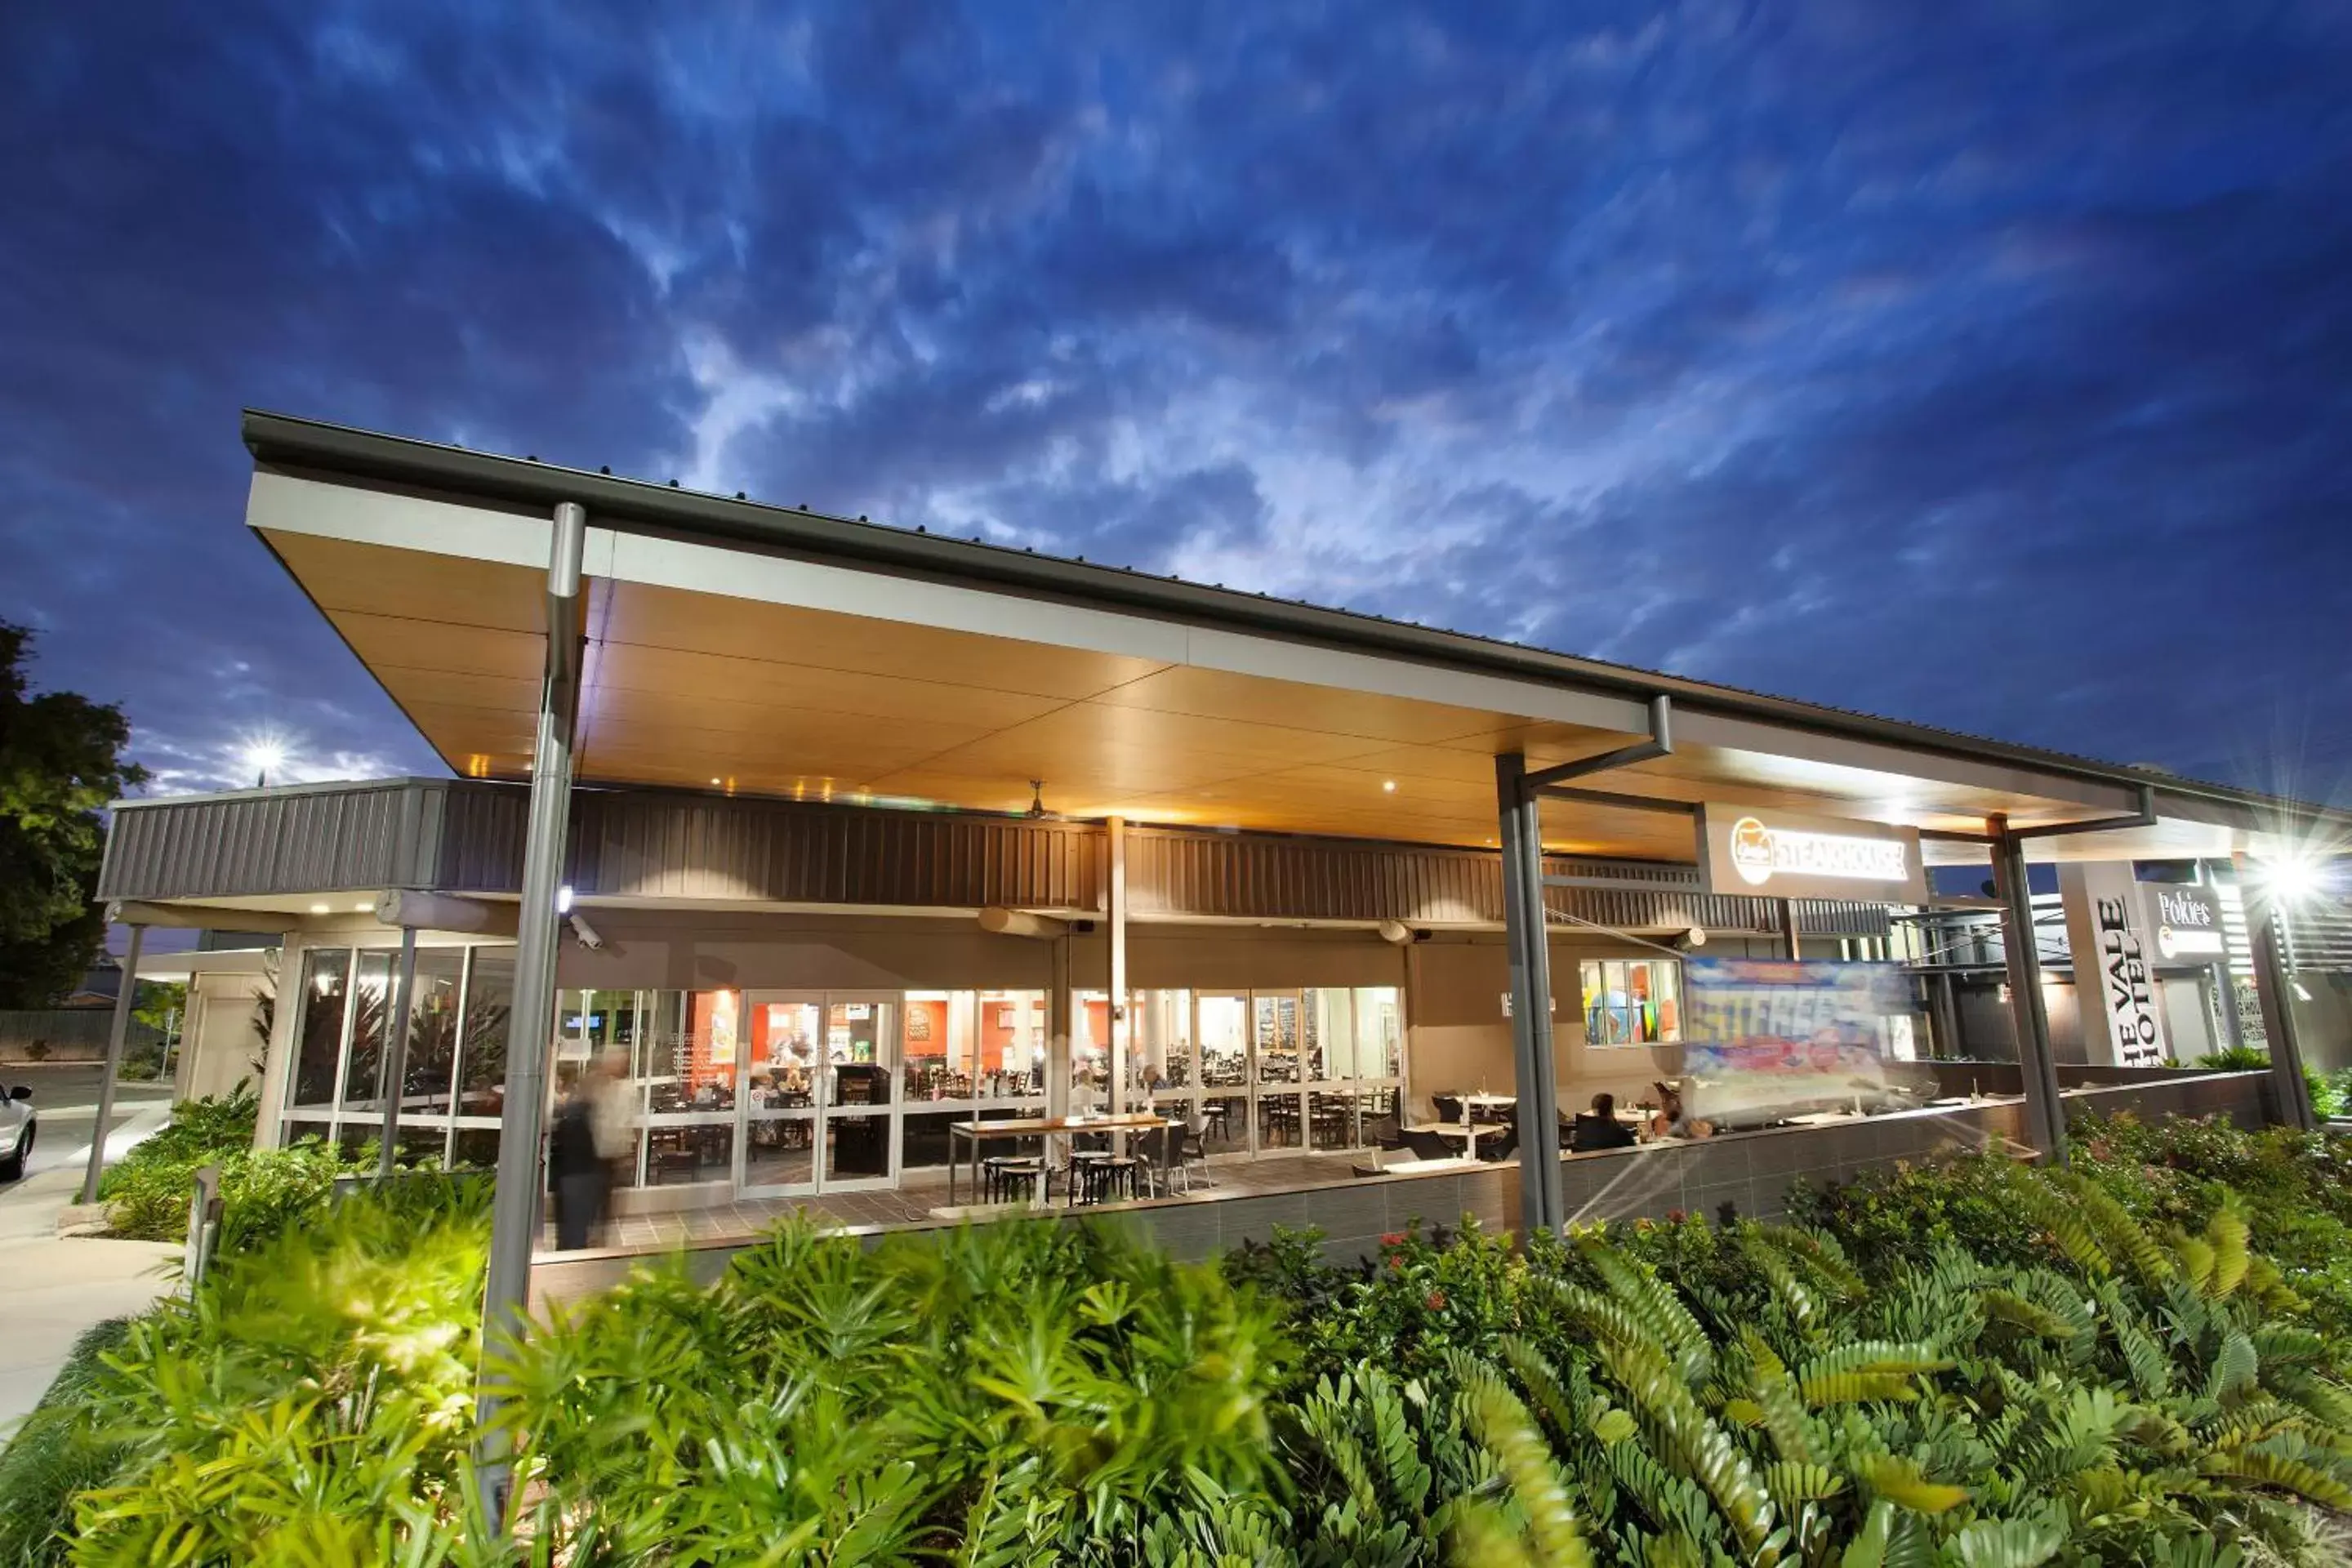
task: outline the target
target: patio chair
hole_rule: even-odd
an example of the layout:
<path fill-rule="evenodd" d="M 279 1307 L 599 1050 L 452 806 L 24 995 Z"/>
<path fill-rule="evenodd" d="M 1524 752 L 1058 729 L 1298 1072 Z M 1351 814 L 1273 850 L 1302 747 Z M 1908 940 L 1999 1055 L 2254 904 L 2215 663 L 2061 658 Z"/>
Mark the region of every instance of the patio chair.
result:
<path fill-rule="evenodd" d="M 1418 1160 L 1436 1160 L 1454 1158 L 1458 1152 L 1458 1147 L 1440 1132 L 1407 1131 L 1402 1133 L 1402 1145 Z"/>

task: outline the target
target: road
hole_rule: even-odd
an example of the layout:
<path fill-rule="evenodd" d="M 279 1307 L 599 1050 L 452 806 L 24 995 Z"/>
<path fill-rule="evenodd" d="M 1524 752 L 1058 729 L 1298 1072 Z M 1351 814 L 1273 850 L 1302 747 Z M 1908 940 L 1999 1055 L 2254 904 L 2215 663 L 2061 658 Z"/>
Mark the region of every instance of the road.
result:
<path fill-rule="evenodd" d="M 47 1170 L 84 1168 L 88 1160 L 102 1072 L 97 1065 L 9 1064 L 0 1067 L 0 1085 L 26 1085 L 34 1090 L 33 1105 L 38 1116 L 37 1142 L 26 1179 Z M 108 1152 L 110 1163 L 140 1139 L 164 1125 L 170 1100 L 168 1085 L 131 1084 L 117 1087 Z M 18 1184 L 0 1183 L 0 1195 Z"/>

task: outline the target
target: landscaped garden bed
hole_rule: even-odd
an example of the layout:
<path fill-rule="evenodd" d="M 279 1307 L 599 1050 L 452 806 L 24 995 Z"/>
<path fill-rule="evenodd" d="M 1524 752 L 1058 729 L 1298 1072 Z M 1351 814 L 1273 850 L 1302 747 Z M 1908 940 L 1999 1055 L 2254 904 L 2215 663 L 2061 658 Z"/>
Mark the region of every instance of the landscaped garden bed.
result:
<path fill-rule="evenodd" d="M 497 1376 L 522 1456 L 513 1547 L 494 1548 L 474 1510 L 475 1341 L 486 1226 L 478 1191 L 425 1182 L 246 1230 L 197 1297 L 131 1323 L 0 1462 L 0 1497 L 21 1451 L 40 1455 L 47 1516 L 0 1538 L 42 1562 L 733 1563 L 1409 1563 L 2179 1564 L 2341 1561 L 2329 1537 L 2352 1494 L 2342 1152 L 2312 1139 L 2120 1121 L 2082 1127 L 2071 1175 L 1990 1161 L 1903 1171 L 1803 1200 L 1803 1226 L 1620 1224 L 1521 1247 L 1474 1231 L 1400 1233 L 1368 1267 L 1327 1268 L 1309 1237 L 1285 1237 L 1212 1268 L 1177 1265 L 1108 1231 L 1018 1222 L 862 1246 L 787 1227 L 702 1289 L 668 1266 L 556 1314 Z"/>

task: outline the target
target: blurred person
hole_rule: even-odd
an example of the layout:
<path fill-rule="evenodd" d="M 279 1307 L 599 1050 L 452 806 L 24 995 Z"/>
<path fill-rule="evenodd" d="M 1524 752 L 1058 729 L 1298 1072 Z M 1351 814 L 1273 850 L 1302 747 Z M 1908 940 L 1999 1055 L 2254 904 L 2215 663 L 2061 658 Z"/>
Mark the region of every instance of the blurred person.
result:
<path fill-rule="evenodd" d="M 1707 1137 L 1713 1133 L 1712 1124 L 1689 1114 L 1681 1092 L 1672 1085 L 1661 1080 L 1653 1083 L 1658 1096 L 1659 1109 L 1651 1120 L 1653 1137 L 1685 1139 Z"/>
<path fill-rule="evenodd" d="M 1614 1096 L 1605 1091 L 1592 1097 L 1590 1110 L 1574 1117 L 1570 1129 L 1570 1148 L 1572 1152 L 1596 1152 L 1633 1146 L 1637 1141 L 1633 1131 L 1616 1121 Z"/>

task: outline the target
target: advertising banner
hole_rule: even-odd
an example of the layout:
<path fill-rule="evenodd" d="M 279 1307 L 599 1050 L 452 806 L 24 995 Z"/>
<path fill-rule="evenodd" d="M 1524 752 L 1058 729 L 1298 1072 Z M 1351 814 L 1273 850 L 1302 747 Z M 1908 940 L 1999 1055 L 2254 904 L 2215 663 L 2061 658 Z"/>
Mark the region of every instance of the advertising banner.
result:
<path fill-rule="evenodd" d="M 1810 816 L 1771 809 L 1708 803 L 1701 805 L 1701 837 L 1706 851 L 1706 873 L 1710 890 L 1719 894 L 1783 898 L 1821 898 L 1896 903 L 1926 903 L 1927 894 L 1916 829 L 1846 819 Z"/>
<path fill-rule="evenodd" d="M 2153 966 L 2157 960 L 2157 943 L 2142 890 L 2128 862 L 2063 863 L 2059 868 L 2060 887 L 2086 1053 L 2094 1065 L 2160 1066 L 2171 1059 Z"/>
<path fill-rule="evenodd" d="M 1899 966 L 1885 963 L 1695 957 L 1685 962 L 1685 1073 L 1694 1082 L 1690 1098 L 1694 1113 L 1720 1123 L 1807 1108 L 1882 1103 L 1889 1094 L 1888 1057 L 1898 1034 L 1906 1037 L 1914 1008 L 1908 979 Z"/>

